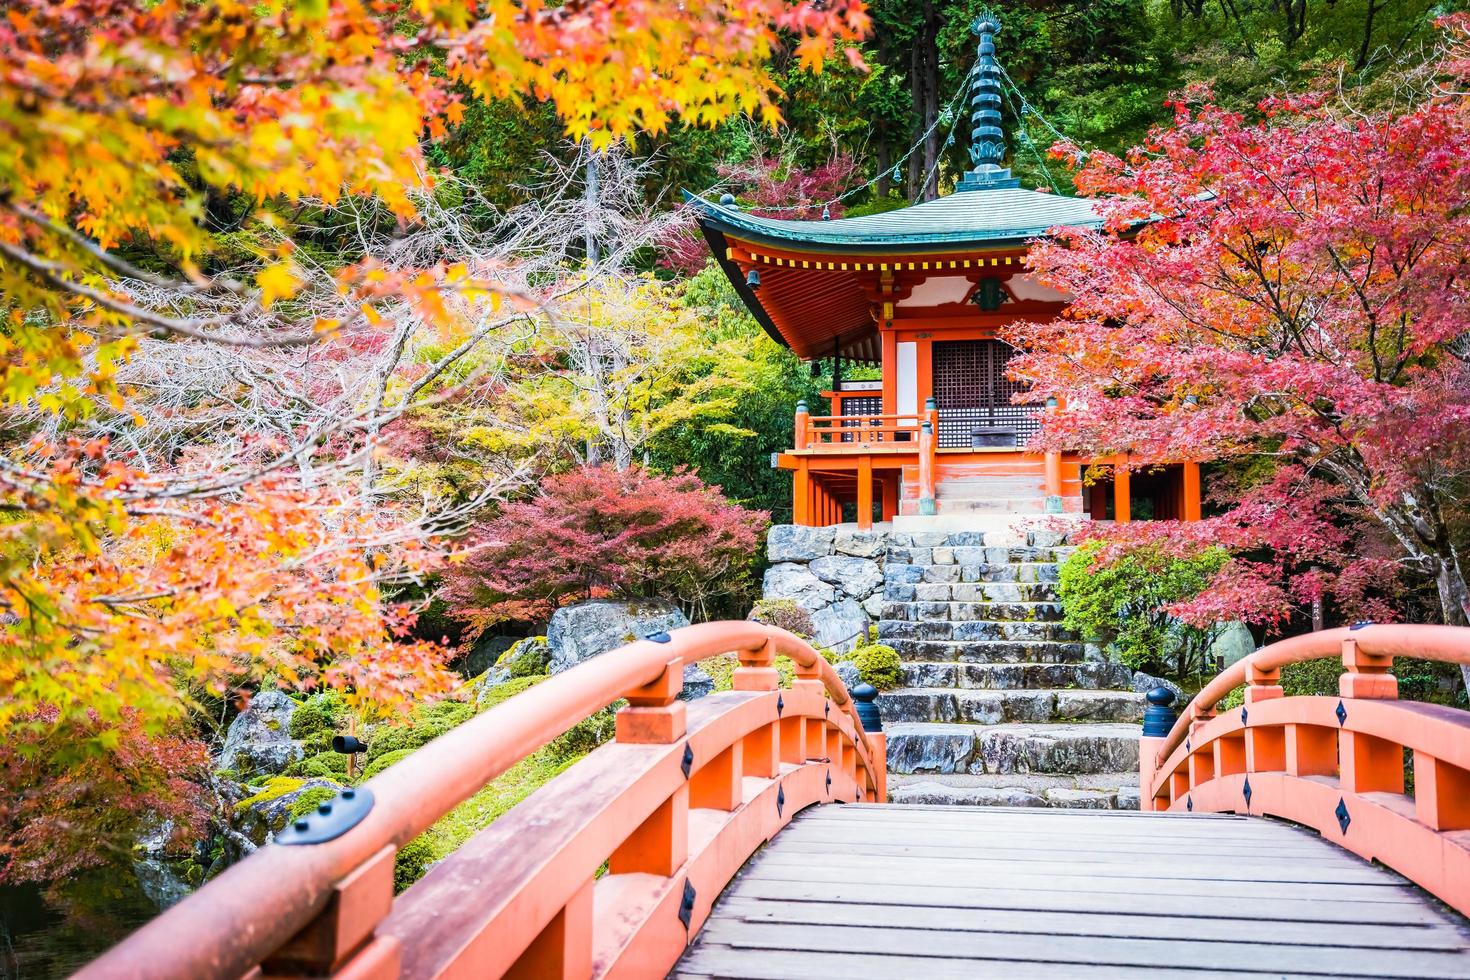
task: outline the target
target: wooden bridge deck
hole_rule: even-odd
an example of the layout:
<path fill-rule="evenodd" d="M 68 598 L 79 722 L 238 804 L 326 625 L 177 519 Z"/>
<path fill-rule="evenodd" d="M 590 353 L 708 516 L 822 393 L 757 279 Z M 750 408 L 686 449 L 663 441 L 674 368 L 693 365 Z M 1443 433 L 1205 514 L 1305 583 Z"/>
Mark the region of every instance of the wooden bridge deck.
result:
<path fill-rule="evenodd" d="M 681 978 L 847 978 L 1093 977 L 1145 972 L 1184 976 L 1470 977 L 1470 932 L 1465 921 L 1395 874 L 1370 865 L 1305 831 L 1263 818 L 1091 811 L 848 805 L 814 807 L 801 815 L 751 860 L 718 901 L 703 929 L 671 975 Z"/>

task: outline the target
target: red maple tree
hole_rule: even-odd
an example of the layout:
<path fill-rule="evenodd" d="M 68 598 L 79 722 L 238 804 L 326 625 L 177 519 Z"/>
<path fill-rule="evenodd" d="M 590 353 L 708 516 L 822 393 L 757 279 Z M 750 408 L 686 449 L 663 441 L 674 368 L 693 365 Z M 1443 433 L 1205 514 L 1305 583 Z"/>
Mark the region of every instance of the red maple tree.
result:
<path fill-rule="evenodd" d="M 1258 621 L 1282 617 L 1293 602 L 1332 592 L 1347 608 L 1380 617 L 1388 611 L 1372 595 L 1401 569 L 1433 579 L 1446 623 L 1465 623 L 1463 494 L 1470 471 L 1470 160 L 1470 110 L 1459 86 L 1419 85 L 1420 96 L 1406 108 L 1367 115 L 1328 95 L 1272 99 L 1254 120 L 1211 104 L 1207 92 L 1190 91 L 1173 103 L 1175 118 L 1123 158 L 1094 152 L 1078 172 L 1078 189 L 1097 198 L 1105 228 L 1067 231 L 1030 252 L 1041 280 L 1076 297 L 1064 317 L 1050 323 L 1012 325 L 1006 337 L 1030 352 L 1016 360 L 1015 374 L 1070 405 L 1042 434 L 1043 445 L 1152 460 L 1252 460 L 1256 476 L 1213 488 L 1224 512 L 1193 526 L 1133 524 L 1110 532 L 1114 541 L 1167 538 L 1180 547 L 1216 540 L 1256 559 L 1229 563 L 1211 591 L 1183 612 L 1205 619 L 1240 613 Z M 1470 19 L 1449 19 L 1441 73 L 1466 75 Z M 1360 541 L 1366 528 L 1387 547 Z"/>
<path fill-rule="evenodd" d="M 507 505 L 495 519 L 474 530 L 470 556 L 447 571 L 444 596 L 454 613 L 465 618 L 476 632 L 502 620 L 542 620 L 564 602 L 603 596 L 667 598 L 696 613 L 704 610 L 717 599 L 744 590 L 769 514 L 737 506 L 688 471 L 662 476 L 635 466 L 621 472 L 611 465 L 575 469 L 547 478 L 535 499 Z"/>

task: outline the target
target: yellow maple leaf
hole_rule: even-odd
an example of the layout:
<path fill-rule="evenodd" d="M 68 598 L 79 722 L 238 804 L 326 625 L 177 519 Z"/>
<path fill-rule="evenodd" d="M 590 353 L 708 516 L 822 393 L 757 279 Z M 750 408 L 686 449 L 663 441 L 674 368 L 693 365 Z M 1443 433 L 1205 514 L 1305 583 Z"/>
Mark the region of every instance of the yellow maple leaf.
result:
<path fill-rule="evenodd" d="M 256 281 L 261 291 L 260 299 L 262 307 L 269 309 L 276 299 L 289 297 L 295 294 L 302 282 L 288 262 L 281 262 L 266 267 L 257 274 Z"/>

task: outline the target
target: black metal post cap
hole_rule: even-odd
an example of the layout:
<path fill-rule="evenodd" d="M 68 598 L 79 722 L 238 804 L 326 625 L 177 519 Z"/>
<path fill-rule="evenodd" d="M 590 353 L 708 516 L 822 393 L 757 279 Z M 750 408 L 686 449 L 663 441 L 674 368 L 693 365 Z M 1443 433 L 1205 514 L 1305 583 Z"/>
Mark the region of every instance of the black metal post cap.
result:
<path fill-rule="evenodd" d="M 335 735 L 332 740 L 332 748 L 334 752 L 341 754 L 352 754 L 364 752 L 368 748 L 367 744 L 352 735 Z"/>
<path fill-rule="evenodd" d="M 866 683 L 859 683 L 850 692 L 854 700 L 857 715 L 862 724 L 864 731 L 874 733 L 882 731 L 881 712 L 876 702 L 879 692 L 873 685 Z"/>
<path fill-rule="evenodd" d="M 1167 737 L 1177 719 L 1175 712 L 1170 707 L 1176 698 L 1175 692 L 1165 687 L 1159 685 L 1145 694 L 1146 705 L 1143 716 L 1143 737 Z"/>
<path fill-rule="evenodd" d="M 1144 697 L 1148 703 L 1154 705 L 1161 705 L 1167 707 L 1173 704 L 1176 699 L 1175 693 L 1170 689 L 1163 686 L 1152 688 Z"/>

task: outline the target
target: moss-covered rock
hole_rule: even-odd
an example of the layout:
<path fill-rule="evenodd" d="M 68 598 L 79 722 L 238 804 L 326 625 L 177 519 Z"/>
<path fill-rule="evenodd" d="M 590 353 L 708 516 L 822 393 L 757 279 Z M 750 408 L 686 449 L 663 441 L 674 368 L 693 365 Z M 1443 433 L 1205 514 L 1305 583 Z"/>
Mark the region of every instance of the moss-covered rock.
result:
<path fill-rule="evenodd" d="M 305 779 L 280 775 L 264 781 L 256 793 L 235 804 L 233 816 L 235 829 L 258 845 L 266 843 L 270 836 L 283 830 L 290 821 L 332 798 L 344 787 L 341 783 L 326 779 Z"/>
<path fill-rule="evenodd" d="M 810 613 L 793 599 L 763 599 L 756 602 L 747 617 L 748 620 L 784 629 L 798 636 L 809 639 L 815 634 L 815 626 Z"/>
<path fill-rule="evenodd" d="M 550 647 L 545 636 L 536 636 L 522 639 L 509 648 L 495 663 L 495 668 L 507 672 L 510 679 L 547 674 L 551 655 Z"/>

